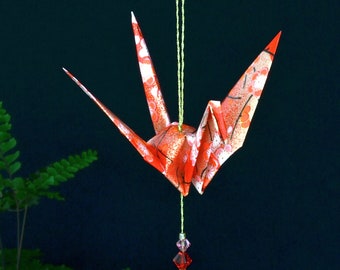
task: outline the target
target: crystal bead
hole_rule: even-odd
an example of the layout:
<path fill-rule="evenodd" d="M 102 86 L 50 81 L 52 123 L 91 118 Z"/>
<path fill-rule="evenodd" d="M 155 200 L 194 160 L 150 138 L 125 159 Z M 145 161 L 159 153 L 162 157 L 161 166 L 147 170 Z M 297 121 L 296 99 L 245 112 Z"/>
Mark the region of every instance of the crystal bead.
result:
<path fill-rule="evenodd" d="M 179 250 L 183 252 L 184 252 L 189 248 L 191 244 L 188 239 L 185 238 L 183 239 L 178 240 L 176 244 Z"/>
<path fill-rule="evenodd" d="M 191 264 L 192 260 L 186 252 L 179 251 L 177 255 L 174 257 L 173 261 L 179 270 L 186 270 L 187 267 Z"/>

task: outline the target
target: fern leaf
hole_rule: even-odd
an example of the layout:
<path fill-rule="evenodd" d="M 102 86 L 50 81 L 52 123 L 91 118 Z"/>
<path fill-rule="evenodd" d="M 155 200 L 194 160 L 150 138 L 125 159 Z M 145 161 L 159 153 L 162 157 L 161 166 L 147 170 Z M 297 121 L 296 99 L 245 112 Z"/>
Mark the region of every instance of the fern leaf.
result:
<path fill-rule="evenodd" d="M 18 160 L 20 153 L 19 151 L 15 151 L 14 148 L 16 147 L 17 143 L 16 139 L 11 135 L 10 130 L 11 132 L 10 116 L 2 106 L 2 102 L 0 102 L 0 172 L 5 171 L 10 179 L 20 168 L 22 164 Z"/>
<path fill-rule="evenodd" d="M 5 131 L 0 131 L 0 141 L 5 141 L 9 139 L 11 138 L 9 137 L 11 137 L 9 133 Z M 1 124 L 1 120 L 0 118 L 0 122 Z"/>
<path fill-rule="evenodd" d="M 4 156 L 4 161 L 8 164 L 10 164 L 17 160 L 20 155 L 20 152 L 18 151 L 17 151 L 12 154 L 8 154 L 5 158 Z"/>
<path fill-rule="evenodd" d="M 97 160 L 97 152 L 92 150 L 85 151 L 78 155 L 71 155 L 42 169 L 25 179 L 20 177 L 12 177 L 20 169 L 21 164 L 18 160 L 20 152 L 15 149 L 17 142 L 15 138 L 11 134 L 11 117 L 2 106 L 2 102 L 0 100 L 0 211 L 12 209 L 19 209 L 39 203 L 40 197 L 46 197 L 52 199 L 62 200 L 64 198 L 57 192 L 50 189 L 74 177 L 78 171 L 89 166 L 93 161 Z"/>
<path fill-rule="evenodd" d="M 12 129 L 10 128 L 12 127 L 11 124 L 7 123 L 1 123 L 0 121 L 0 132 L 6 132 Z"/>
<path fill-rule="evenodd" d="M 68 157 L 52 164 L 40 170 L 34 174 L 29 177 L 28 180 L 33 187 L 37 196 L 43 196 L 54 199 L 63 199 L 59 193 L 51 191 L 51 187 L 59 185 L 61 183 L 73 178 L 78 171 L 89 166 L 93 161 L 97 160 L 97 152 L 92 150 L 82 152 L 80 155 L 71 155 Z"/>
<path fill-rule="evenodd" d="M 1 143 L 0 146 L 0 151 L 3 155 L 7 152 L 13 149 L 16 145 L 16 140 L 13 138 L 10 139 Z"/>
<path fill-rule="evenodd" d="M 14 175 L 21 167 L 21 163 L 17 161 L 17 162 L 12 163 L 9 167 L 8 170 L 10 174 L 10 175 Z"/>

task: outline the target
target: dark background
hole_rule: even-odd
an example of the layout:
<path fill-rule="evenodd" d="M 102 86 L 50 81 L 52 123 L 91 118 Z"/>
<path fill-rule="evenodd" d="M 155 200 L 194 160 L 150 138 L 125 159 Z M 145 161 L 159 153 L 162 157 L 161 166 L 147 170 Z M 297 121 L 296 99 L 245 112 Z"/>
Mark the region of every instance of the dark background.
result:
<path fill-rule="evenodd" d="M 129 266 L 134 270 L 151 269 L 176 269 L 171 260 L 177 252 L 176 243 L 179 231 L 179 193 L 162 175 L 146 163 L 104 115 L 61 70 L 62 65 L 73 72 L 87 87 L 145 140 L 154 135 L 141 83 L 130 22 L 130 10 L 134 11 L 142 29 L 157 71 L 169 112 L 173 121 L 177 121 L 177 94 L 175 28 L 175 1 L 69 1 L 2 1 L 0 5 L 0 99 L 12 117 L 13 134 L 17 139 L 23 165 L 21 174 L 26 175 L 63 157 L 90 148 L 98 150 L 99 160 L 60 188 L 66 202 L 44 200 L 29 212 L 24 248 L 41 248 L 47 262 L 67 264 L 75 269 L 119 269 Z M 193 189 L 185 200 L 186 232 L 193 246 L 188 251 L 193 260 L 191 269 L 340 269 L 339 195 L 340 191 L 338 172 L 339 86 L 339 54 L 338 1 L 186 1 L 186 16 L 185 123 L 198 126 L 208 99 L 221 100 L 253 60 L 279 30 L 283 31 L 276 58 L 244 146 L 226 162 L 202 197 Z M 6 247 L 15 247 L 15 213 L 1 213 L 1 234 Z"/>

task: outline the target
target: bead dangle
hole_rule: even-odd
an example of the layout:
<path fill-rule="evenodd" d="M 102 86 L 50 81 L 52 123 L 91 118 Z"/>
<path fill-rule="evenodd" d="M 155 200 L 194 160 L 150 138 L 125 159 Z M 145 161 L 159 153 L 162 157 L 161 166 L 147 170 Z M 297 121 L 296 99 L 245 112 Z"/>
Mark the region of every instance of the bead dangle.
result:
<path fill-rule="evenodd" d="M 191 264 L 192 260 L 186 251 L 190 247 L 191 243 L 189 241 L 186 237 L 185 233 L 180 233 L 179 235 L 179 239 L 176 244 L 177 248 L 178 246 L 179 251 L 175 257 L 174 257 L 173 261 L 179 270 L 186 270 L 189 265 Z"/>

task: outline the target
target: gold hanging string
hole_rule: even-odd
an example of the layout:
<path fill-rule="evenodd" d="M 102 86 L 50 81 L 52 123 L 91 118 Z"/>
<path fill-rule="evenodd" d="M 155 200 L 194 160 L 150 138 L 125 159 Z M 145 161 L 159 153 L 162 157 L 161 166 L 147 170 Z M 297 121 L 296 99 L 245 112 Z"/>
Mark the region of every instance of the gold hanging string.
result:
<path fill-rule="evenodd" d="M 181 12 L 179 5 L 179 0 L 176 0 L 176 36 L 177 58 L 177 66 L 178 88 L 178 107 L 179 113 L 178 128 L 181 133 L 182 131 L 182 127 L 184 116 L 184 42 L 185 20 L 185 12 L 184 8 L 185 0 L 181 0 Z M 181 226 L 181 234 L 184 235 L 184 198 L 182 193 L 180 193 L 180 204 Z M 180 17 L 181 14 L 181 19 Z"/>

